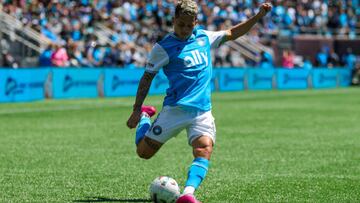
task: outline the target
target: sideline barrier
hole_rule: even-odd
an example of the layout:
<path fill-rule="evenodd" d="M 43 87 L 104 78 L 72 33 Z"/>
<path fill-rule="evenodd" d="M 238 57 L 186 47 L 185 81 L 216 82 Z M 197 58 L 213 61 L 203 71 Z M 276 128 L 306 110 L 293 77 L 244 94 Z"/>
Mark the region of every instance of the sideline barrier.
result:
<path fill-rule="evenodd" d="M 136 94 L 139 82 L 144 72 L 144 69 L 118 69 L 112 68 L 114 69 L 104 69 L 104 95 L 107 97 L 128 96 L 132 96 Z M 160 71 L 153 80 L 148 94 L 161 94 L 165 92 L 168 87 L 168 81 L 166 77 L 163 72 L 164 71 Z"/>
<path fill-rule="evenodd" d="M 247 74 L 247 88 L 253 90 L 268 90 L 272 89 L 274 85 L 273 82 L 274 84 L 275 69 L 248 69 Z"/>
<path fill-rule="evenodd" d="M 0 69 L 0 102 L 8 102 L 31 101 L 44 99 L 46 95 L 56 99 L 61 98 L 91 98 L 104 96 L 108 97 L 135 96 L 140 78 L 143 75 L 144 69 L 126 69 L 108 68 L 100 69 L 84 68 L 80 69 L 76 68 L 48 68 L 44 69 Z M 351 84 L 351 70 L 342 68 L 305 70 L 303 69 L 287 69 L 231 68 L 215 68 L 213 72 L 211 83 L 212 91 L 240 91 L 246 89 L 252 90 L 289 89 L 324 88 L 346 87 Z M 148 94 L 164 94 L 168 86 L 168 82 L 163 72 L 161 70 L 154 79 Z"/>
<path fill-rule="evenodd" d="M 276 85 L 277 89 L 305 89 L 309 87 L 308 82 L 308 80 L 310 72 L 309 70 L 297 69 L 276 69 L 276 75 L 277 81 Z"/>
<path fill-rule="evenodd" d="M 99 84 L 100 75 L 103 71 L 100 69 L 85 69 L 66 68 L 62 69 L 52 69 L 52 92 L 53 98 L 93 98 L 99 96 L 98 86 Z"/>
<path fill-rule="evenodd" d="M 104 72 L 104 93 L 105 97 L 129 96 L 136 94 L 137 89 L 139 81 L 144 71 L 145 70 L 139 69 L 117 69 L 113 68 L 111 69 L 105 69 Z"/>
<path fill-rule="evenodd" d="M 336 69 L 314 69 L 312 72 L 312 87 L 315 88 L 333 88 L 337 87 L 338 81 L 338 70 Z"/>
<path fill-rule="evenodd" d="M 45 83 L 50 69 L 0 69 L 0 102 L 22 102 L 38 100 L 44 99 L 45 93 Z"/>
<path fill-rule="evenodd" d="M 351 85 L 351 79 L 352 81 L 351 76 L 351 70 L 345 69 L 338 69 L 338 85 L 341 87 L 347 87 Z"/>
<path fill-rule="evenodd" d="M 244 81 L 246 70 L 246 69 L 226 68 L 225 69 L 221 69 L 217 70 L 217 74 L 219 83 L 219 87 L 218 87 L 220 91 L 236 91 L 243 90 L 244 88 Z"/>

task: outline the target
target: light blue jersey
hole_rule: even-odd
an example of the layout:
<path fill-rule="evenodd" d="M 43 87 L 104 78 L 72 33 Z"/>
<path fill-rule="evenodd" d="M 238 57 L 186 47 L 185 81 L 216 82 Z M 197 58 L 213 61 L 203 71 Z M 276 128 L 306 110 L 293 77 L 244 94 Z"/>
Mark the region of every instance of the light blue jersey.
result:
<path fill-rule="evenodd" d="M 146 72 L 157 73 L 162 68 L 169 81 L 169 87 L 166 92 L 166 96 L 163 105 L 166 106 L 181 106 L 186 108 L 195 109 L 203 111 L 209 111 L 211 108 L 211 97 L 212 59 L 210 49 L 219 46 L 225 34 L 225 31 L 221 31 L 215 32 L 198 29 L 194 29 L 192 35 L 186 40 L 182 40 L 178 38 L 172 33 L 168 34 L 164 39 L 154 45 L 147 63 L 146 68 Z"/>

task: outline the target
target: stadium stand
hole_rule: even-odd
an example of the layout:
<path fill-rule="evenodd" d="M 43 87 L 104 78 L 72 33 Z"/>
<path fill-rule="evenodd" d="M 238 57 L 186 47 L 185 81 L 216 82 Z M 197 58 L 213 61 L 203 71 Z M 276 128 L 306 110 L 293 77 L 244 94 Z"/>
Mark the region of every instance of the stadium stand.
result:
<path fill-rule="evenodd" d="M 0 28 L 1 48 L 0 66 L 16 68 L 25 66 L 94 67 L 113 66 L 130 68 L 141 67 L 145 65 L 147 55 L 153 44 L 171 30 L 172 13 L 174 12 L 174 1 L 168 0 L 127 1 L 123 0 L 83 0 L 79 1 L 67 0 L 55 0 L 51 1 L 39 0 L 32 1 L 18 0 L 0 0 Z M 354 40 L 360 45 L 360 6 L 358 0 L 299 0 L 295 1 L 279 0 L 272 1 L 274 9 L 262 22 L 246 36 L 235 42 L 228 43 L 215 53 L 214 60 L 215 66 L 228 66 L 243 67 L 256 66 L 264 68 L 271 68 L 279 66 L 284 66 L 288 68 L 301 67 L 308 69 L 317 66 L 329 67 L 338 66 L 347 66 L 355 70 L 355 66 L 359 61 L 360 50 L 355 48 L 334 46 L 335 39 Z M 209 30 L 217 30 L 227 28 L 236 22 L 240 22 L 257 13 L 256 6 L 265 1 L 236 0 L 214 1 L 200 0 L 199 25 Z M 325 39 L 332 39 L 331 43 L 319 43 L 315 54 L 313 47 L 302 52 L 301 46 L 303 38 L 312 40 Z"/>

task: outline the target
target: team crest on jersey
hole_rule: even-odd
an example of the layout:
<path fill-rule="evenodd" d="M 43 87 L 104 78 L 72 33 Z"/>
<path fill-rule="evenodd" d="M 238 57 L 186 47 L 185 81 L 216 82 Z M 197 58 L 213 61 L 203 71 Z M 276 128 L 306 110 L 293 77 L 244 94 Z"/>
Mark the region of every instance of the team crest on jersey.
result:
<path fill-rule="evenodd" d="M 190 53 L 192 54 L 189 56 L 184 57 L 184 64 L 186 67 L 190 67 L 198 65 L 205 63 L 206 67 L 208 64 L 208 59 L 209 61 L 208 55 L 206 51 L 202 52 L 201 52 L 198 50 L 192 50 Z"/>
<path fill-rule="evenodd" d="M 197 41 L 198 45 L 201 46 L 205 46 L 205 42 L 206 43 L 204 39 L 202 38 L 198 38 Z"/>
<path fill-rule="evenodd" d="M 162 129 L 159 125 L 155 125 L 157 126 L 154 126 L 152 130 L 155 136 L 156 135 L 160 135 L 162 133 Z"/>

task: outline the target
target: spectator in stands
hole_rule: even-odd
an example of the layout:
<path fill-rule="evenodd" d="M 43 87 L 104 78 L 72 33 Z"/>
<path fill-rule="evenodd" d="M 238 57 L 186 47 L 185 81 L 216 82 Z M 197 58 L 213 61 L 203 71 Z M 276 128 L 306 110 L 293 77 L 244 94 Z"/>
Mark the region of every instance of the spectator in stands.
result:
<path fill-rule="evenodd" d="M 39 66 L 44 67 L 51 67 L 52 65 L 51 57 L 53 53 L 52 46 L 53 45 L 49 45 L 45 48 L 44 52 L 43 50 L 39 57 Z"/>
<path fill-rule="evenodd" d="M 107 48 L 105 54 L 103 61 L 105 66 L 109 66 L 112 67 L 117 66 L 117 61 L 119 61 L 120 53 L 116 46 L 114 45 L 110 45 L 110 48 Z"/>
<path fill-rule="evenodd" d="M 306 56 L 303 62 L 302 67 L 303 68 L 309 70 L 311 70 L 313 67 L 313 65 L 309 56 Z"/>
<path fill-rule="evenodd" d="M 328 64 L 327 66 L 330 67 L 336 67 L 340 65 L 340 59 L 338 55 L 334 50 L 335 49 L 330 49 L 329 55 Z"/>
<path fill-rule="evenodd" d="M 85 1 L 66 0 L 58 1 L 16 1 L 0 0 L 4 12 L 13 16 L 25 25 L 36 29 L 53 42 L 58 43 L 62 41 L 66 41 L 70 38 L 73 42 L 77 42 L 77 61 L 85 59 L 90 62 L 88 51 L 88 42 L 95 34 L 100 35 L 107 33 L 109 37 L 104 35 L 103 38 L 109 38 L 111 43 L 106 50 L 112 49 L 113 45 L 122 56 L 126 50 L 119 50 L 118 43 L 124 45 L 130 42 L 135 42 L 135 54 L 140 57 L 134 57 L 136 65 L 145 66 L 146 50 L 141 48 L 153 43 L 162 37 L 172 26 L 172 14 L 174 10 L 174 1 L 169 0 L 137 1 L 124 0 L 120 1 L 109 0 Z M 298 0 L 294 1 L 284 0 L 272 1 L 274 8 L 270 15 L 264 18 L 262 23 L 258 23 L 260 29 L 254 29 L 249 33 L 249 37 L 252 42 L 268 44 L 285 30 L 292 34 L 300 33 L 327 34 L 331 36 L 335 34 L 340 34 L 354 38 L 358 36 L 357 31 L 359 27 L 360 11 L 359 0 L 343 0 L 339 1 L 319 0 L 312 1 L 308 0 Z M 198 17 L 201 26 L 209 30 L 219 30 L 227 24 L 240 22 L 244 21 L 256 13 L 256 8 L 258 4 L 265 1 L 235 0 L 229 1 L 217 1 L 199 0 L 198 3 L 200 11 Z M 218 64 L 237 64 L 239 54 L 234 49 L 228 49 L 229 56 L 214 56 L 221 60 Z M 94 63 L 105 65 L 110 63 L 107 50 L 101 59 L 108 61 Z M 104 40 L 95 40 L 100 46 L 105 46 L 110 41 Z M 104 33 L 95 26 L 98 24 L 107 29 Z M 71 47 L 66 47 L 72 60 L 75 55 L 71 54 Z M 116 64 L 125 64 L 124 59 L 119 59 Z M 253 60 L 246 59 L 250 65 L 255 64 Z M 154 29 L 158 32 L 149 32 Z"/>
<path fill-rule="evenodd" d="M 94 43 L 92 47 L 88 49 L 87 58 L 92 65 L 98 67 L 103 65 L 103 60 L 105 56 L 105 48 L 101 46 L 97 43 Z"/>
<path fill-rule="evenodd" d="M 274 68 L 273 63 L 272 55 L 269 53 L 265 51 L 261 51 L 260 56 L 260 65 L 259 63 L 260 68 L 262 68 L 269 69 Z"/>
<path fill-rule="evenodd" d="M 233 65 L 232 61 L 230 57 L 231 57 L 231 51 L 230 47 L 226 46 L 222 46 L 218 48 L 220 50 L 216 53 L 215 54 L 215 62 L 216 66 L 221 67 L 229 67 L 233 66 Z"/>
<path fill-rule="evenodd" d="M 328 63 L 329 55 L 327 49 L 327 47 L 323 46 L 325 47 L 322 47 L 316 55 L 316 66 L 321 67 L 327 67 Z"/>
<path fill-rule="evenodd" d="M 3 67 L 13 68 L 15 69 L 19 68 L 19 64 L 15 58 L 6 50 L 5 49 L 2 53 L 2 58 L 3 64 L 0 65 Z"/>
<path fill-rule="evenodd" d="M 69 53 L 68 51 L 70 66 L 79 67 L 90 67 L 91 65 L 90 63 L 84 55 L 84 54 L 78 43 L 74 42 L 70 42 L 72 41 L 70 39 L 68 42 L 68 47 Z"/>
<path fill-rule="evenodd" d="M 56 43 L 60 40 L 59 39 L 56 34 L 52 31 L 50 27 L 51 27 L 50 24 L 47 24 L 41 28 L 41 32 L 44 36 L 52 41 L 52 42 Z"/>
<path fill-rule="evenodd" d="M 54 51 L 51 56 L 51 61 L 54 66 L 59 67 L 64 67 L 69 66 L 69 58 L 66 49 L 62 46 L 64 45 L 58 44 L 54 44 Z"/>
<path fill-rule="evenodd" d="M 345 54 L 344 54 L 342 58 L 343 62 L 343 64 L 344 64 L 346 68 L 351 69 L 351 70 L 355 68 L 356 58 L 356 57 L 353 53 L 352 48 L 347 48 L 347 50 Z"/>
<path fill-rule="evenodd" d="M 360 63 L 359 61 L 356 65 L 352 75 L 352 84 L 355 85 L 360 85 Z"/>
<path fill-rule="evenodd" d="M 339 16 L 337 10 L 339 9 L 335 7 L 330 7 L 328 11 L 328 18 L 327 27 L 332 30 L 329 31 L 336 31 L 335 29 L 339 28 L 340 26 Z"/>
<path fill-rule="evenodd" d="M 295 56 L 293 51 L 291 50 L 284 50 L 283 52 L 282 65 L 284 68 L 293 69 L 294 67 L 294 60 Z"/>
<path fill-rule="evenodd" d="M 137 67 L 135 65 L 136 58 L 137 58 L 140 56 L 136 55 L 136 52 L 135 45 L 132 43 L 130 43 L 124 46 L 123 47 L 122 51 L 120 56 L 122 61 L 124 62 L 124 67 L 127 68 L 133 68 Z"/>

